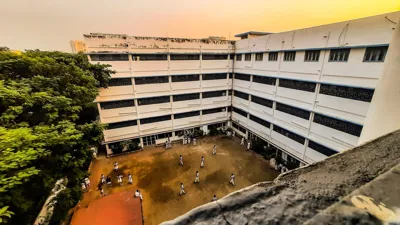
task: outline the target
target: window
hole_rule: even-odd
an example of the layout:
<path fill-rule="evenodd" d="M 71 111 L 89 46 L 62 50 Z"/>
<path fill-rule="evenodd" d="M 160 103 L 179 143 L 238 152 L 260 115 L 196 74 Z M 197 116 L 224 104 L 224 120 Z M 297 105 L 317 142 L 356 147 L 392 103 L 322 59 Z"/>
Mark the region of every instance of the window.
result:
<path fill-rule="evenodd" d="M 230 56 L 229 54 L 230 60 L 234 60 L 235 55 L 234 54 L 230 54 Z"/>
<path fill-rule="evenodd" d="M 228 55 L 222 54 L 224 55 L 212 54 L 203 54 L 202 56 L 202 60 L 226 60 L 228 59 Z"/>
<path fill-rule="evenodd" d="M 308 120 L 309 120 L 310 116 L 310 112 L 302 109 L 297 108 L 287 105 L 280 103 L 276 103 L 276 109 L 279 111 L 292 115 Z"/>
<path fill-rule="evenodd" d="M 304 144 L 305 140 L 305 138 L 292 132 L 280 127 L 276 125 L 273 125 L 273 130 L 278 133 L 287 137 L 301 144 Z"/>
<path fill-rule="evenodd" d="M 345 98 L 354 100 L 367 102 L 371 102 L 374 92 L 374 90 L 370 89 L 358 88 L 341 86 L 335 85 L 321 84 L 320 90 L 320 94 L 322 94 L 334 96 L 342 98 Z"/>
<path fill-rule="evenodd" d="M 132 55 L 132 61 L 163 61 L 167 60 L 167 55 L 165 54 L 138 54 L 136 55 Z"/>
<path fill-rule="evenodd" d="M 165 103 L 169 103 L 170 101 L 170 96 L 160 96 L 162 97 L 158 97 L 142 98 L 137 100 L 139 106 L 145 105 L 158 104 Z"/>
<path fill-rule="evenodd" d="M 142 125 L 152 123 L 160 122 L 164 121 L 171 120 L 171 115 L 165 115 L 167 116 L 151 117 L 153 118 L 140 119 L 140 124 Z"/>
<path fill-rule="evenodd" d="M 233 90 L 231 89 L 229 90 L 228 91 L 228 96 L 232 96 Z"/>
<path fill-rule="evenodd" d="M 244 111 L 235 107 L 234 106 L 232 110 L 234 110 L 232 111 L 243 116 L 247 118 L 247 112 Z"/>
<path fill-rule="evenodd" d="M 268 55 L 268 60 L 271 61 L 277 61 L 278 59 L 278 52 L 269 52 Z"/>
<path fill-rule="evenodd" d="M 308 50 L 306 51 L 305 52 L 305 56 L 304 61 L 307 62 L 317 62 L 319 61 L 320 51 L 321 50 Z"/>
<path fill-rule="evenodd" d="M 138 77 L 134 78 L 135 80 L 135 85 L 155 84 L 162 83 L 169 83 L 169 79 L 168 76 L 155 76 L 151 77 Z"/>
<path fill-rule="evenodd" d="M 329 61 L 334 62 L 347 62 L 350 53 L 350 49 L 332 49 L 330 50 Z"/>
<path fill-rule="evenodd" d="M 289 52 L 284 52 L 284 61 L 295 61 L 296 52 L 294 51 L 287 51 Z"/>
<path fill-rule="evenodd" d="M 242 61 L 242 54 L 236 54 L 236 61 Z"/>
<path fill-rule="evenodd" d="M 252 115 L 250 115 L 250 120 L 251 120 L 267 128 L 270 128 L 270 122 L 264 120 Z"/>
<path fill-rule="evenodd" d="M 225 73 L 222 73 L 218 74 L 202 74 L 202 80 L 210 80 L 225 79 L 227 78 L 227 74 Z"/>
<path fill-rule="evenodd" d="M 245 61 L 251 61 L 251 53 L 246 53 L 245 56 Z"/>
<path fill-rule="evenodd" d="M 279 86 L 281 87 L 293 89 L 310 92 L 314 92 L 316 87 L 316 83 L 302 81 L 290 80 L 284 79 L 280 79 L 279 82 Z"/>
<path fill-rule="evenodd" d="M 362 127 L 363 126 L 359 125 L 333 118 L 318 114 L 315 114 L 314 118 L 314 122 L 331 128 L 359 137 L 361 133 Z"/>
<path fill-rule="evenodd" d="M 125 86 L 132 85 L 132 81 L 131 78 L 114 78 L 109 80 L 109 86 Z"/>
<path fill-rule="evenodd" d="M 173 75 L 175 76 L 171 76 L 172 80 L 172 82 L 186 82 L 195 81 L 199 81 L 199 75 Z"/>
<path fill-rule="evenodd" d="M 227 109 L 228 112 L 232 112 L 232 106 L 228 106 Z"/>
<path fill-rule="evenodd" d="M 204 115 L 218 113 L 227 111 L 226 110 L 226 108 L 224 107 L 220 108 L 218 108 L 203 110 L 202 113 Z"/>
<path fill-rule="evenodd" d="M 174 119 L 178 119 L 185 118 L 189 117 L 200 116 L 200 111 L 195 111 L 191 112 L 188 112 L 176 114 L 174 114 Z"/>
<path fill-rule="evenodd" d="M 363 62 L 384 62 L 384 61 L 388 48 L 387 46 L 383 47 L 370 47 L 366 48 L 366 49 Z"/>
<path fill-rule="evenodd" d="M 252 95 L 251 100 L 252 102 L 265 106 L 269 108 L 272 108 L 273 106 L 273 101 L 266 99 L 262 98 Z"/>
<path fill-rule="evenodd" d="M 171 61 L 180 60 L 200 60 L 200 55 L 190 54 L 178 54 L 174 55 L 170 55 L 170 59 Z"/>
<path fill-rule="evenodd" d="M 185 101 L 189 100 L 200 99 L 200 93 L 194 93 L 190 94 L 186 94 L 176 95 L 173 96 L 173 100 L 174 102 Z"/>
<path fill-rule="evenodd" d="M 276 80 L 276 78 L 274 78 L 262 76 L 253 75 L 253 82 L 261 83 L 264 84 L 271 85 L 275 86 Z"/>
<path fill-rule="evenodd" d="M 233 74 L 231 73 L 229 73 L 229 79 L 233 79 Z"/>
<path fill-rule="evenodd" d="M 236 79 L 247 81 L 250 81 L 250 75 L 244 74 L 236 73 L 234 77 Z"/>
<path fill-rule="evenodd" d="M 164 139 L 170 137 L 172 137 L 172 132 L 166 132 L 168 133 L 157 134 L 157 139 Z"/>
<path fill-rule="evenodd" d="M 128 55 L 124 54 L 92 54 L 94 55 L 90 55 L 91 62 L 92 61 L 129 61 L 129 59 Z"/>
<path fill-rule="evenodd" d="M 234 122 L 232 122 L 232 127 L 236 129 L 245 134 L 246 134 L 246 129 L 243 127 Z"/>
<path fill-rule="evenodd" d="M 108 124 L 107 129 L 108 130 L 116 129 L 126 127 L 135 126 L 137 125 L 137 121 L 135 120 L 131 120 L 133 121 L 127 121 L 115 123 L 112 123 Z"/>
<path fill-rule="evenodd" d="M 234 92 L 234 96 L 247 100 L 249 99 L 249 94 L 248 94 L 238 91 L 235 90 Z"/>
<path fill-rule="evenodd" d="M 101 102 L 100 104 L 100 108 L 103 110 L 107 109 L 122 108 L 127 107 L 131 107 L 135 106 L 134 100 L 133 99 L 131 100 L 114 101 L 108 102 Z"/>
<path fill-rule="evenodd" d="M 319 144 L 313 141 L 309 140 L 308 147 L 324 155 L 329 156 L 333 155 L 337 153 L 338 153 L 338 152 L 334 150 Z"/>
<path fill-rule="evenodd" d="M 255 56 L 255 61 L 263 61 L 263 55 L 265 54 L 261 53 L 256 53 Z"/>
<path fill-rule="evenodd" d="M 203 92 L 202 94 L 202 98 L 208 98 L 219 97 L 224 96 L 226 95 L 226 91 L 224 89 L 223 91 L 219 91 Z"/>

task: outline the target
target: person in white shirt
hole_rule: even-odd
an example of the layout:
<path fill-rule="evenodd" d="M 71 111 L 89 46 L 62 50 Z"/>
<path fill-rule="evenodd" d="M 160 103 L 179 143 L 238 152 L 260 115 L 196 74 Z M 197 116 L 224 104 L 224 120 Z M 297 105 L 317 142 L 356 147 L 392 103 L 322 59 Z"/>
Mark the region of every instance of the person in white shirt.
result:
<path fill-rule="evenodd" d="M 232 137 L 235 137 L 235 131 L 233 129 L 232 133 Z"/>
<path fill-rule="evenodd" d="M 100 188 L 100 190 L 101 196 L 105 196 L 103 188 Z"/>
<path fill-rule="evenodd" d="M 181 184 L 180 187 L 180 195 L 185 194 L 186 194 L 184 190 L 184 186 L 182 182 Z"/>
<path fill-rule="evenodd" d="M 217 201 L 217 198 L 215 194 L 214 197 L 213 196 L 212 201 Z"/>
<path fill-rule="evenodd" d="M 229 184 L 230 183 L 235 186 L 235 176 L 232 172 L 230 180 Z"/>
<path fill-rule="evenodd" d="M 117 178 L 117 180 L 121 187 L 122 185 L 122 175 L 118 175 Z"/>
<path fill-rule="evenodd" d="M 212 153 L 214 156 L 217 152 L 216 151 L 216 145 L 215 146 L 214 144 Z"/>
<path fill-rule="evenodd" d="M 139 197 L 142 201 L 143 199 L 142 195 L 139 190 L 136 190 L 135 195 L 135 197 Z"/>
<path fill-rule="evenodd" d="M 200 167 L 203 168 L 204 166 L 204 157 L 203 155 L 201 159 L 201 163 Z"/>
<path fill-rule="evenodd" d="M 200 172 L 196 171 L 196 175 L 195 178 L 194 183 L 199 183 L 199 173 Z"/>
<path fill-rule="evenodd" d="M 101 174 L 101 184 L 105 184 L 106 183 L 106 179 L 104 175 L 105 174 Z"/>
<path fill-rule="evenodd" d="M 182 155 L 180 155 L 179 162 L 180 165 L 183 166 L 183 159 Z"/>
<path fill-rule="evenodd" d="M 85 181 L 85 184 L 88 189 L 90 186 L 90 181 L 88 177 L 86 177 L 84 181 Z"/>
<path fill-rule="evenodd" d="M 86 183 L 81 183 L 81 187 L 83 192 L 86 192 L 87 188 L 85 184 Z"/>
<path fill-rule="evenodd" d="M 114 165 L 114 171 L 117 172 L 118 170 L 118 162 L 115 162 Z"/>
<path fill-rule="evenodd" d="M 191 137 L 189 136 L 187 140 L 188 140 L 188 144 L 192 143 L 191 142 Z"/>
<path fill-rule="evenodd" d="M 250 140 L 247 144 L 247 150 L 250 150 L 251 144 Z"/>
<path fill-rule="evenodd" d="M 132 176 L 131 174 L 128 174 L 128 183 L 131 184 L 133 183 Z"/>
<path fill-rule="evenodd" d="M 241 140 L 241 145 L 244 146 L 244 142 L 245 140 L 243 136 Z"/>
<path fill-rule="evenodd" d="M 194 145 L 198 144 L 196 142 L 196 138 L 193 138 L 193 145 Z"/>

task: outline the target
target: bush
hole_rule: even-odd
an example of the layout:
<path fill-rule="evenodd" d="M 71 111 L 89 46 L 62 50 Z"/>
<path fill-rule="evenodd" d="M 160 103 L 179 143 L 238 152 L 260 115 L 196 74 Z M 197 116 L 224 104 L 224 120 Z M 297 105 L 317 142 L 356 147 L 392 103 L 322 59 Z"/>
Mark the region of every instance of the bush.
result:
<path fill-rule="evenodd" d="M 211 136 L 215 136 L 219 134 L 220 133 L 216 128 L 212 128 L 211 130 L 210 128 L 209 135 Z"/>
<path fill-rule="evenodd" d="M 122 153 L 122 150 L 123 152 L 125 146 L 124 143 L 125 142 L 119 142 L 115 143 L 109 144 L 110 149 L 112 150 L 113 154 L 117 154 Z"/>
<path fill-rule="evenodd" d="M 138 139 L 133 140 L 125 141 L 125 146 L 127 147 L 127 151 L 135 151 L 141 149 L 140 142 L 140 140 Z"/>

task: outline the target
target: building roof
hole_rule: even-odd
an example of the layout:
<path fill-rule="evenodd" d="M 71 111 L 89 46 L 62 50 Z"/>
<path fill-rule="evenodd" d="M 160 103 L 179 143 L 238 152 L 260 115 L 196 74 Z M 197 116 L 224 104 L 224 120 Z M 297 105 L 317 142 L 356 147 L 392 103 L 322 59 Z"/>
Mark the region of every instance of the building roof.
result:
<path fill-rule="evenodd" d="M 241 34 L 236 34 L 235 37 L 241 37 L 246 36 L 250 34 L 251 35 L 263 35 L 274 34 L 270 32 L 266 32 L 252 31 L 247 31 L 249 32 L 239 33 Z"/>

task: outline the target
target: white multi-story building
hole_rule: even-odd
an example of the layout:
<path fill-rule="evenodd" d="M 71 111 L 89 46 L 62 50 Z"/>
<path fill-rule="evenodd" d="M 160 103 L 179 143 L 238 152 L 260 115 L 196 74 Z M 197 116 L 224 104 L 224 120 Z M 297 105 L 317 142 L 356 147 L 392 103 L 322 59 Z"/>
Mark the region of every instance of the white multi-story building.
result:
<path fill-rule="evenodd" d="M 357 146 L 374 91 L 381 75 L 386 54 L 396 22 L 400 17 L 400 13 L 396 12 L 371 17 L 304 29 L 278 33 L 247 32 L 236 36 L 242 40 L 234 41 L 204 39 L 160 38 L 105 34 L 94 34 L 84 35 L 88 53 L 92 63 L 110 64 L 117 73 L 113 75 L 109 88 L 101 90 L 96 100 L 100 113 L 101 122 L 110 125 L 104 132 L 104 142 L 107 146 L 111 143 L 131 139 L 139 139 L 143 146 L 166 142 L 166 138 L 179 139 L 178 134 L 187 129 L 200 129 L 206 133 L 213 126 L 231 126 L 238 134 L 250 139 L 262 139 L 281 150 L 281 157 L 286 160 L 307 163 L 318 161 L 338 152 Z"/>

